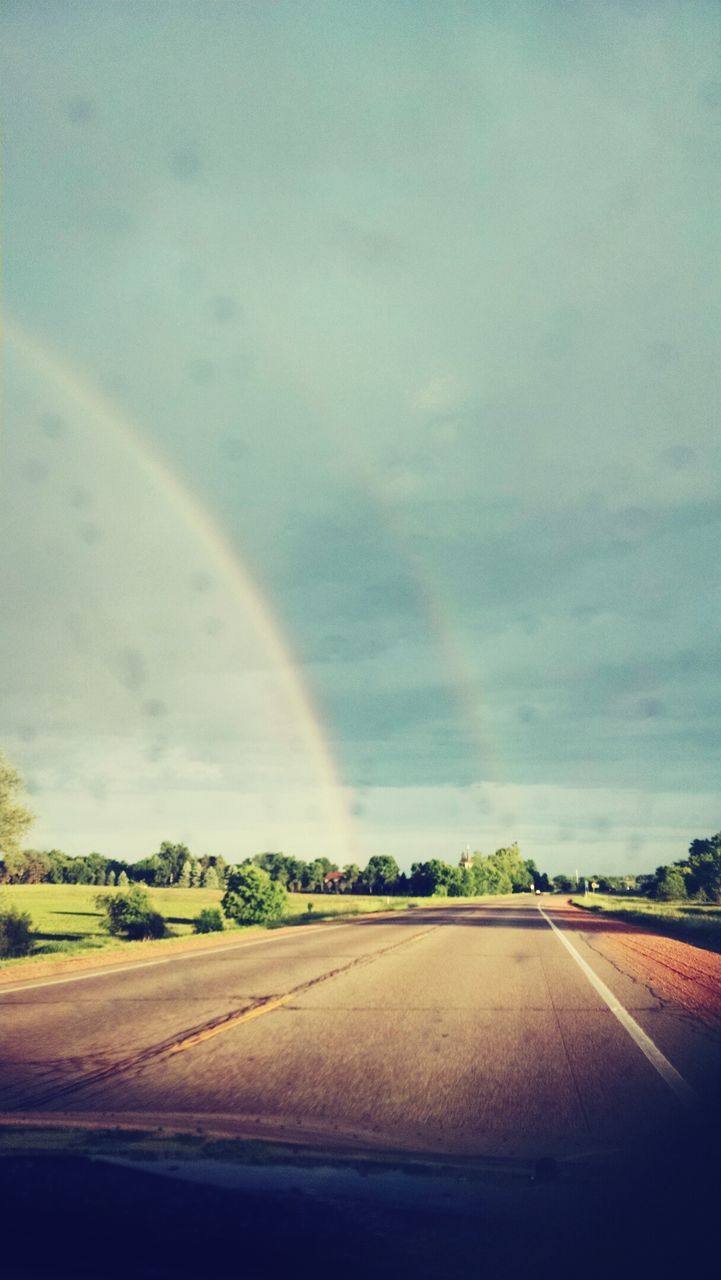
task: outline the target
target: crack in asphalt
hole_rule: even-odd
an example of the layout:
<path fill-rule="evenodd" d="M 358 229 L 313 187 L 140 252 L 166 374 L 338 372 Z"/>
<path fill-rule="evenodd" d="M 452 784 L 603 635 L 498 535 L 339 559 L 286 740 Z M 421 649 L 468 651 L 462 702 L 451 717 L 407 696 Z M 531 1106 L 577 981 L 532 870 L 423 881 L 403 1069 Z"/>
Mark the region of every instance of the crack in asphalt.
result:
<path fill-rule="evenodd" d="M 595 945 L 591 935 L 583 934 L 584 940 L 597 957 L 611 965 L 619 975 L 627 979 L 646 992 L 656 1003 L 655 1007 L 639 1005 L 638 1009 L 652 1014 L 670 1013 L 714 1042 L 718 1038 L 717 1022 L 702 1009 L 685 1007 L 677 998 L 660 993 L 653 985 L 653 979 L 645 980 L 641 977 L 630 972 L 618 961 Z M 653 952 L 641 948 L 631 947 L 631 955 L 639 954 L 654 962 L 656 958 Z M 660 964 L 688 981 L 694 980 L 661 959 Z"/>
<path fill-rule="evenodd" d="M 667 1003 L 666 999 L 657 992 L 644 980 L 625 969 L 622 964 L 600 949 L 592 940 L 592 935 L 582 934 L 583 940 L 589 948 L 600 959 L 611 965 L 619 975 L 627 979 L 639 987 L 644 989 L 658 1004 L 661 1011 Z"/>
<path fill-rule="evenodd" d="M 3 1108 L 6 1112 L 39 1108 L 75 1092 L 118 1075 L 139 1071 L 162 1057 L 168 1056 L 184 1042 L 209 1032 L 223 1029 L 224 1025 L 278 1000 L 281 993 L 273 993 L 257 998 L 249 1004 L 232 1010 L 220 1016 L 174 1034 L 157 1043 L 124 1058 L 86 1073 L 79 1078 L 61 1082 L 43 1092 L 22 1096 Z M 422 930 L 365 956 L 357 957 L 349 963 L 335 968 L 291 988 L 287 994 L 289 998 L 298 995 L 353 969 L 361 968 L 429 934 L 441 926 L 434 924 Z M 62 1061 L 66 1068 L 68 1061 L 78 1061 L 78 1059 L 66 1059 Z"/>

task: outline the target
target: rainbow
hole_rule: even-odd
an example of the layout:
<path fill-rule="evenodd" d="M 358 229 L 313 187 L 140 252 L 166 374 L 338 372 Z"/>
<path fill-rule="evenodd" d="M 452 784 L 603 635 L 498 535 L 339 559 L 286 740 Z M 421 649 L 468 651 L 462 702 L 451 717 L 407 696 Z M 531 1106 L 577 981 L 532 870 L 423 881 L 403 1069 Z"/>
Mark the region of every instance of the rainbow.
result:
<path fill-rule="evenodd" d="M 243 562 L 237 549 L 210 514 L 130 419 L 67 360 L 46 344 L 4 315 L 4 333 L 11 350 L 85 412 L 120 443 L 168 505 L 191 530 L 211 560 L 224 575 L 245 618 L 249 618 L 264 649 L 273 664 L 280 686 L 309 754 L 316 767 L 326 801 L 328 831 L 323 842 L 331 856 L 342 863 L 359 857 L 354 824 L 346 803 L 345 791 L 314 701 L 302 677 L 299 664 L 268 601 Z"/>

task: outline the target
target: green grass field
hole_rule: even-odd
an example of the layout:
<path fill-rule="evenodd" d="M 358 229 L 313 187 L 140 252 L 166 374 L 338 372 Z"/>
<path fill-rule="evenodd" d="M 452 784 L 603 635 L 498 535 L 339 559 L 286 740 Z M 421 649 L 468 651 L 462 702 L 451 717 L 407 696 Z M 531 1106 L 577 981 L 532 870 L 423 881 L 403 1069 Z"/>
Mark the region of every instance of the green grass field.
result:
<path fill-rule="evenodd" d="M 574 904 L 595 913 L 605 914 L 617 919 L 643 924 L 652 929 L 713 950 L 721 950 L 721 906 L 683 901 L 661 902 L 639 897 L 621 897 L 593 893 L 586 897 L 580 896 L 570 899 Z"/>
<path fill-rule="evenodd" d="M 35 940 L 32 954 L 25 959 L 0 961 L 0 966 L 23 964 L 55 955 L 69 955 L 137 945 L 109 935 L 102 927 L 103 916 L 96 903 L 98 895 L 113 893 L 114 889 L 92 886 L 39 884 L 0 886 L 0 904 L 4 902 L 30 914 Z M 277 925 L 301 925 L 338 915 L 354 915 L 377 911 L 400 910 L 417 905 L 442 906 L 449 903 L 448 899 L 429 899 L 333 894 L 289 894 L 287 912 Z M 203 908 L 220 904 L 222 893 L 218 890 L 169 888 L 149 890 L 153 907 L 164 915 L 171 938 L 193 934 L 193 919 Z M 450 900 L 453 904 L 480 900 L 458 898 Z M 228 923 L 228 930 L 238 927 Z M 151 945 L 164 945 L 162 940 Z"/>

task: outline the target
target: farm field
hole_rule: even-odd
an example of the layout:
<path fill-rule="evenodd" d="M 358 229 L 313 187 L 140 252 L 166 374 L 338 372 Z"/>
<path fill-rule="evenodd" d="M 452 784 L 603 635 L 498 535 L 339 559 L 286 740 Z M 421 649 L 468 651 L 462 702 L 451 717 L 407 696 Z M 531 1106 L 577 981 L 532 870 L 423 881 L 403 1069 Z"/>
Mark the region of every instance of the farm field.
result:
<path fill-rule="evenodd" d="M 640 897 L 623 898 L 611 895 L 592 894 L 587 897 L 580 896 L 571 898 L 573 904 L 591 912 L 637 923 L 706 948 L 721 950 L 721 906 L 682 900 L 666 902 L 655 901 Z"/>
<path fill-rule="evenodd" d="M 70 955 L 139 945 L 107 934 L 102 925 L 102 914 L 97 905 L 97 896 L 115 893 L 114 888 L 89 885 L 38 884 L 0 886 L 0 900 L 30 914 L 35 938 L 34 949 L 28 958 L 2 961 L 0 968 L 25 964 L 54 955 Z M 287 910 L 279 925 L 301 925 L 333 916 L 403 909 L 417 905 L 430 906 L 447 904 L 447 898 L 434 899 L 333 894 L 308 894 L 290 893 Z M 221 890 L 164 888 L 148 890 L 153 907 L 165 917 L 170 939 L 193 934 L 193 919 L 203 908 L 219 906 L 222 896 Z M 453 899 L 457 905 L 482 899 Z M 239 927 L 228 921 L 227 931 L 236 931 Z M 149 945 L 163 945 L 164 940 Z"/>

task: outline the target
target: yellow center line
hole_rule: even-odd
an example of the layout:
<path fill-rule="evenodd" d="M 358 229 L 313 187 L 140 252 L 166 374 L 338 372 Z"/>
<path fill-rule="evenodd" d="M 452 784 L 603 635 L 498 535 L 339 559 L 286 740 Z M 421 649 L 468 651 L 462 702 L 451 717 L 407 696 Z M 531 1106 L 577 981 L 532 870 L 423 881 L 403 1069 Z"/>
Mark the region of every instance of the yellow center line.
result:
<path fill-rule="evenodd" d="M 167 1052 L 174 1054 L 187 1050 L 239 1025 L 273 1011 L 286 1003 L 292 998 L 293 993 L 287 993 L 264 1004 L 254 1007 L 219 1025 L 203 1030 L 180 1041 L 171 1047 Z"/>

